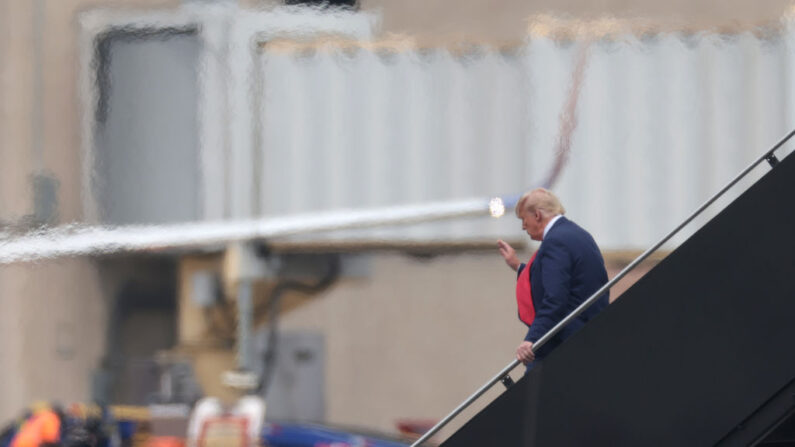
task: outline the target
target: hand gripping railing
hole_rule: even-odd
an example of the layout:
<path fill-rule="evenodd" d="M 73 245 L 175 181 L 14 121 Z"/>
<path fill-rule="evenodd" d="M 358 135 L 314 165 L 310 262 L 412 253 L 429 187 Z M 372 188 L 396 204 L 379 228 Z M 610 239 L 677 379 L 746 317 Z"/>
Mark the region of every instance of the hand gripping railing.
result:
<path fill-rule="evenodd" d="M 763 161 L 767 161 L 774 168 L 778 162 L 774 152 L 782 146 L 795 135 L 794 129 L 775 145 L 756 160 L 733 179 L 716 194 L 702 205 L 671 232 L 654 245 L 639 256 L 622 270 L 611 280 L 603 286 L 533 344 L 532 351 L 536 352 L 571 321 L 587 309 L 604 293 L 669 240 L 713 203 Z M 411 447 L 419 446 L 435 434 L 495 384 L 505 378 L 513 369 L 519 365 L 519 360 L 515 359 L 513 361 L 457 407 L 443 419 L 413 443 Z"/>

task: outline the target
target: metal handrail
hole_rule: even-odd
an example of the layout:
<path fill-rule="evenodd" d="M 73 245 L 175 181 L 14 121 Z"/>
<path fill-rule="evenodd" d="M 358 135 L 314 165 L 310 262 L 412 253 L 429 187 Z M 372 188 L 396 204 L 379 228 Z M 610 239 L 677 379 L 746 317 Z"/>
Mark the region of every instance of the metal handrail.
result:
<path fill-rule="evenodd" d="M 779 162 L 773 153 L 795 135 L 794 129 L 775 145 L 756 160 L 733 179 L 716 194 L 708 200 L 672 231 L 658 242 L 644 252 L 617 274 L 613 279 L 609 281 L 533 344 L 532 351 L 536 352 L 569 323 L 587 309 L 604 293 L 669 240 L 713 203 L 763 161 L 768 161 L 772 168 Z M 459 414 L 484 393 L 508 374 L 519 364 L 519 360 L 515 359 L 443 419 L 413 443 L 410 447 L 416 447 L 430 438 Z"/>

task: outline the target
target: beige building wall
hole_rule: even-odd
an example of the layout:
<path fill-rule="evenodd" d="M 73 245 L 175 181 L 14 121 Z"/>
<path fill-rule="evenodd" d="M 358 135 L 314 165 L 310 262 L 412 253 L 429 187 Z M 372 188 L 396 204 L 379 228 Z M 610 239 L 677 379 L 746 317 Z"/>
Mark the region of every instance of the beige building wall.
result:
<path fill-rule="evenodd" d="M 631 19 L 637 17 L 647 18 L 660 26 L 684 28 L 699 30 L 714 29 L 718 30 L 736 27 L 749 28 L 776 20 L 789 11 L 792 5 L 791 0 L 767 0 L 760 2 L 741 0 L 672 0 L 668 1 L 646 0 L 477 0 L 435 0 L 360 0 L 361 7 L 366 10 L 380 10 L 383 14 L 382 28 L 385 33 L 397 33 L 415 36 L 422 40 L 435 41 L 461 40 L 471 42 L 511 43 L 523 39 L 532 16 L 540 14 L 549 14 L 563 18 L 593 19 L 607 17 L 626 18 Z"/>
<path fill-rule="evenodd" d="M 399 254 L 378 256 L 373 259 L 372 277 L 338 287 L 283 317 L 281 324 L 284 329 L 314 330 L 325 334 L 326 363 L 327 415 L 331 423 L 374 427 L 388 431 L 394 431 L 396 421 L 402 418 L 417 419 L 440 418 L 513 359 L 513 351 L 525 334 L 523 326 L 517 319 L 513 297 L 514 275 L 495 254 L 447 255 L 423 261 Z"/>
<path fill-rule="evenodd" d="M 30 190 L 27 186 L 27 178 L 32 169 L 29 154 L 31 143 L 32 84 L 33 66 L 29 56 L 31 37 L 32 10 L 22 5 L 30 2 L 12 2 L 5 0 L 0 3 L 0 60 L 4 61 L 0 66 L 0 136 L 0 164 L 2 171 L 0 182 L 0 215 L 4 220 L 22 215 L 28 211 L 27 206 L 31 203 Z"/>

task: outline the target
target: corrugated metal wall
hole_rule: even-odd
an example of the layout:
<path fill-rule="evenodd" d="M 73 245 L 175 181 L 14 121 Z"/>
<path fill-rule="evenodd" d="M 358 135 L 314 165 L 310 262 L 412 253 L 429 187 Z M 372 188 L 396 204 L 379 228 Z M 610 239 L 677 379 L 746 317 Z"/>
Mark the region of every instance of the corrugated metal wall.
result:
<path fill-rule="evenodd" d="M 791 48 L 783 38 L 760 39 L 750 34 L 685 38 L 674 35 L 662 35 L 648 39 L 598 43 L 593 46 L 582 93 L 579 124 L 575 132 L 570 161 L 556 189 L 574 218 L 593 231 L 601 245 L 612 248 L 640 248 L 649 246 L 668 232 L 793 127 L 791 91 Z M 529 59 L 535 104 L 554 104 L 559 85 L 548 92 L 569 64 L 561 57 L 561 49 L 548 41 L 536 40 L 530 46 Z M 555 137 L 554 118 L 542 107 L 531 107 L 531 122 L 535 123 L 528 149 L 535 157 L 529 168 L 533 179 L 551 157 L 547 149 Z"/>
<path fill-rule="evenodd" d="M 526 183 L 525 151 L 527 122 L 524 62 L 520 55 L 481 51 L 457 56 L 442 50 L 337 49 L 304 54 L 280 50 L 264 52 L 262 59 L 264 91 L 262 106 L 262 130 L 261 209 L 268 215 L 325 209 L 371 207 L 493 195 L 521 190 Z M 419 228 L 357 233 L 369 237 L 439 239 L 482 237 L 484 233 L 492 235 L 513 226 L 484 219 L 478 224 L 445 223 Z"/>
<path fill-rule="evenodd" d="M 275 215 L 316 210 L 367 207 L 521 192 L 540 183 L 553 164 L 561 110 L 569 91 L 579 45 L 535 36 L 520 48 L 504 52 L 476 47 L 460 50 L 374 47 L 339 45 L 263 47 L 258 65 L 257 156 L 251 167 L 256 181 L 254 196 L 261 215 Z M 570 155 L 556 189 L 573 219 L 590 229 L 604 249 L 639 249 L 653 244 L 791 128 L 793 121 L 792 32 L 778 30 L 761 37 L 750 33 L 726 35 L 693 35 L 659 34 L 639 39 L 633 36 L 596 40 L 589 48 Z M 520 234 L 518 222 L 510 215 L 505 218 L 427 225 L 418 228 L 347 233 L 354 237 L 425 240 L 482 239 Z"/>

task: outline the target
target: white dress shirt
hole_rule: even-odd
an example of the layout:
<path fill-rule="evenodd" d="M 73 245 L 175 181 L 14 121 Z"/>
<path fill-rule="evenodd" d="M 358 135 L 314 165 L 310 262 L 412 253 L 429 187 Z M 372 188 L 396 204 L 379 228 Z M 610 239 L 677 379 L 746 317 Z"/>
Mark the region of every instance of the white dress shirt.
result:
<path fill-rule="evenodd" d="M 545 227 L 543 233 L 542 240 L 545 239 L 547 234 L 551 228 L 562 216 L 561 214 L 558 214 L 552 218 Z"/>

